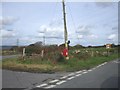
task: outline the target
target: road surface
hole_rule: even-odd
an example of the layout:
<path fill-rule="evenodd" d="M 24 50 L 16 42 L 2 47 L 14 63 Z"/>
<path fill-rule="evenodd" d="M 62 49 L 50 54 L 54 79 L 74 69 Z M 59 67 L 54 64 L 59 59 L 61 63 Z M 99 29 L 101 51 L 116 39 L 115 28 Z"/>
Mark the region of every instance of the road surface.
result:
<path fill-rule="evenodd" d="M 60 73 L 49 74 L 37 73 L 33 73 L 21 72 L 17 72 L 5 70 L 2 71 L 3 78 L 2 79 L 3 83 L 2 84 L 2 88 L 25 88 L 22 90 L 30 90 L 36 88 L 69 88 L 118 88 L 118 78 L 120 79 L 118 75 L 118 65 L 120 62 L 117 60 L 113 60 L 115 61 L 106 62 L 88 70 L 81 70 L 81 71 L 65 73 L 66 72 Z"/>
<path fill-rule="evenodd" d="M 0 60 L 7 58 L 13 58 L 18 56 L 20 55 L 7 55 L 5 56 L 0 56 Z"/>

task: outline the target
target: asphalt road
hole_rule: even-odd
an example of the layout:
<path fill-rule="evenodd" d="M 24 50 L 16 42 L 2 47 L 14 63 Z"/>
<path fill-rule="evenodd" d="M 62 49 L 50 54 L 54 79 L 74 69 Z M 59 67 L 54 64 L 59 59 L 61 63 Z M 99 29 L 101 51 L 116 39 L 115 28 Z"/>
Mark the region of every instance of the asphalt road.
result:
<path fill-rule="evenodd" d="M 37 85 L 48 82 L 56 78 L 59 78 L 65 75 L 70 74 L 68 73 L 63 73 L 65 72 L 61 73 L 48 74 L 46 73 L 34 73 L 22 72 L 18 72 L 6 70 L 2 70 L 2 88 L 33 88 Z"/>
<path fill-rule="evenodd" d="M 85 74 L 83 74 L 80 76 L 68 81 L 65 83 L 61 85 L 59 85 L 55 88 L 118 88 L 118 63 L 114 62 L 110 62 L 100 67 L 95 69 L 96 70 L 92 70 L 92 71 Z M 120 81 L 120 78 L 119 79 Z"/>
<path fill-rule="evenodd" d="M 20 55 L 7 55 L 5 56 L 0 56 L 0 60 L 7 58 L 13 58 L 18 56 Z"/>
<path fill-rule="evenodd" d="M 2 88 L 27 88 L 23 90 L 30 90 L 34 88 L 118 88 L 118 82 L 119 76 L 118 71 L 118 67 L 119 61 L 115 60 L 114 61 L 108 62 L 106 62 L 96 67 L 89 70 L 85 70 L 74 72 L 64 73 L 66 72 L 60 73 L 48 74 L 38 73 L 40 74 L 36 73 L 18 72 L 10 71 L 6 70 L 2 70 Z"/>

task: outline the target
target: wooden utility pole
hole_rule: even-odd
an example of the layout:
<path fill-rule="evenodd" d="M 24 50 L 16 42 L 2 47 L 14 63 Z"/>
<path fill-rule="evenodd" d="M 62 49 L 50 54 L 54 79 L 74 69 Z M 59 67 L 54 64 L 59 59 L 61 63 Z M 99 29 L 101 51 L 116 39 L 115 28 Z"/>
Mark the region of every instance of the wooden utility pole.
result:
<path fill-rule="evenodd" d="M 66 58 L 68 61 L 69 57 L 68 54 L 69 56 L 68 51 L 68 36 L 66 23 L 66 19 L 65 6 L 64 0 L 62 0 L 63 7 L 63 11 L 64 23 L 64 35 L 65 43 L 65 47 L 64 51 L 66 52 Z"/>
<path fill-rule="evenodd" d="M 62 1 L 63 7 L 63 11 L 64 23 L 64 34 L 65 44 L 65 48 L 68 49 L 68 43 L 67 45 L 68 37 L 67 29 L 66 22 L 66 16 L 65 9 L 65 5 L 64 0 Z"/>
<path fill-rule="evenodd" d="M 18 38 L 16 43 L 18 44 L 16 44 L 18 48 L 19 46 L 19 40 Z"/>

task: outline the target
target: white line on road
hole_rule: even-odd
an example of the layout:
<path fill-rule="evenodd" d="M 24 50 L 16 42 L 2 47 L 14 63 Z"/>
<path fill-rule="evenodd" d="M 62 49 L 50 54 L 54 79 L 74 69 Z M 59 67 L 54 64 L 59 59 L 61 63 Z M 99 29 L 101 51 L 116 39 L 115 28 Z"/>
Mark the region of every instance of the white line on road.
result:
<path fill-rule="evenodd" d="M 75 73 L 72 73 L 67 76 L 70 76 L 75 75 Z"/>
<path fill-rule="evenodd" d="M 64 80 L 62 81 L 58 82 L 55 84 L 59 85 L 67 81 Z"/>
<path fill-rule="evenodd" d="M 42 84 L 35 87 L 40 87 L 38 88 L 45 86 L 49 84 L 44 83 L 46 84 Z"/>
<path fill-rule="evenodd" d="M 97 68 L 93 68 L 90 70 L 95 70 Z"/>
<path fill-rule="evenodd" d="M 43 87 L 46 89 L 55 87 L 57 85 L 49 85 L 51 86 Z"/>
<path fill-rule="evenodd" d="M 106 64 L 103 64 L 105 63 L 101 64 L 102 66 Z"/>
<path fill-rule="evenodd" d="M 104 62 L 104 64 L 107 64 L 107 62 Z"/>
<path fill-rule="evenodd" d="M 76 72 L 77 74 L 82 72 L 83 71 L 78 71 Z"/>
<path fill-rule="evenodd" d="M 88 70 L 82 70 L 84 72 Z"/>
<path fill-rule="evenodd" d="M 87 73 L 89 72 L 83 72 L 83 74 Z"/>
<path fill-rule="evenodd" d="M 98 68 L 102 65 L 98 65 L 97 68 Z"/>
<path fill-rule="evenodd" d="M 88 70 L 89 72 L 93 70 L 90 70 L 92 69 Z"/>
<path fill-rule="evenodd" d="M 112 61 L 115 63 L 120 63 L 120 61 Z"/>
<path fill-rule="evenodd" d="M 48 82 L 50 83 L 54 83 L 60 81 L 57 79 L 55 80 Z"/>
<path fill-rule="evenodd" d="M 70 80 L 76 77 L 71 77 L 66 80 Z"/>
<path fill-rule="evenodd" d="M 40 87 L 47 88 L 52 88 L 56 86 L 57 85 L 59 85 L 65 82 L 67 82 L 67 80 L 70 80 L 81 75 L 89 72 L 94 70 L 95 69 L 104 65 L 108 63 L 106 62 L 103 63 L 89 70 L 84 70 L 78 71 L 74 73 L 69 74 L 66 76 L 64 76 L 59 79 L 56 79 L 51 81 L 47 84 L 45 83 L 37 86 L 35 87 L 39 87 L 40 89 Z M 49 83 L 52 83 L 50 84 L 55 83 L 54 85 L 49 85 Z M 66 80 L 61 80 L 60 82 L 60 79 L 65 79 Z M 117 61 L 113 61 L 116 62 L 117 64 Z"/>
<path fill-rule="evenodd" d="M 76 77 L 80 76 L 81 75 L 83 74 L 77 74 Z"/>
<path fill-rule="evenodd" d="M 69 76 L 64 76 L 59 79 L 64 79 L 68 77 Z"/>

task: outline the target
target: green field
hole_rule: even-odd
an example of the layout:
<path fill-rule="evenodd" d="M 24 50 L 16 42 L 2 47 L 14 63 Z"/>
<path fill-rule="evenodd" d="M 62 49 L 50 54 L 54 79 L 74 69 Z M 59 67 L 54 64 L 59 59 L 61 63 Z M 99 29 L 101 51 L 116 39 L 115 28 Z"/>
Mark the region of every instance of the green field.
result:
<path fill-rule="evenodd" d="M 118 52 L 118 48 L 113 48 L 109 50 L 106 50 L 106 48 L 101 47 L 103 48 L 87 48 L 77 49 L 73 49 L 69 50 L 69 60 L 66 60 L 65 57 L 64 57 L 59 54 L 61 53 L 57 51 L 46 53 L 43 58 L 39 55 L 28 56 L 24 57 L 24 59 L 20 56 L 16 58 L 8 59 L 3 60 L 2 64 L 2 68 L 5 69 L 13 70 L 18 71 L 36 72 L 42 72 L 47 73 L 58 72 L 75 71 L 83 69 L 89 69 L 98 65 L 102 63 L 106 62 L 119 58 Z"/>

